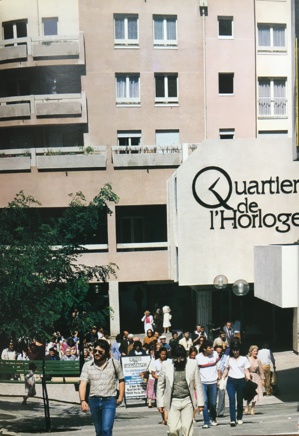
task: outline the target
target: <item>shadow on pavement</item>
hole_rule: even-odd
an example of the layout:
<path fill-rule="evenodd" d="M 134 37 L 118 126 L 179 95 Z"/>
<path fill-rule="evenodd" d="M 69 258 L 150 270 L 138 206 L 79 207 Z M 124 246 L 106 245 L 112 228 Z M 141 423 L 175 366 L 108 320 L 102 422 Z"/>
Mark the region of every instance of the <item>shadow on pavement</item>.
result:
<path fill-rule="evenodd" d="M 278 399 L 284 402 L 295 402 L 299 400 L 299 367 L 280 371 L 277 372 L 278 376 L 277 391 L 275 395 Z"/>

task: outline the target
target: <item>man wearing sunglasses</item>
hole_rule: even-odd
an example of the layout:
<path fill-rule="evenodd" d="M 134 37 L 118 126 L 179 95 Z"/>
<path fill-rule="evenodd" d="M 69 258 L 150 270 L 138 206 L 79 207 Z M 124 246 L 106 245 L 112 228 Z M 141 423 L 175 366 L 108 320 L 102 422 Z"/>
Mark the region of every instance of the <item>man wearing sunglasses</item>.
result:
<path fill-rule="evenodd" d="M 94 343 L 94 360 L 86 362 L 83 367 L 80 377 L 79 394 L 82 412 L 90 410 L 94 423 L 96 432 L 96 436 L 112 436 L 112 431 L 114 422 L 116 407 L 123 402 L 125 387 L 124 377 L 120 363 L 110 357 L 110 344 L 105 340 L 100 339 Z M 90 389 L 88 404 L 86 400 L 86 389 L 89 382 Z M 120 390 L 117 396 L 117 388 Z"/>

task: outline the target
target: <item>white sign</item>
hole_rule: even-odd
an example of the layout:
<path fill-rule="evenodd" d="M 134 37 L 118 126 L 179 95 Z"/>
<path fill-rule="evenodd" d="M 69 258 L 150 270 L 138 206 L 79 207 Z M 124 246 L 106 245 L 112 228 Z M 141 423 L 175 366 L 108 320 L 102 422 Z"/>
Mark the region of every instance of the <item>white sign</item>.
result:
<path fill-rule="evenodd" d="M 254 246 L 277 244 L 292 244 L 299 239 L 299 161 L 293 161 L 292 142 L 288 138 L 270 139 L 234 140 L 230 141 L 213 140 L 202 143 L 184 162 L 169 181 L 168 188 L 169 245 L 171 278 L 178 281 L 181 286 L 212 285 L 216 275 L 224 274 L 230 283 L 242 278 L 251 284 L 254 280 Z"/>
<path fill-rule="evenodd" d="M 130 356 L 126 357 L 122 357 L 121 362 L 125 380 L 125 394 L 126 400 L 141 399 L 146 399 L 146 383 L 142 379 L 139 374 L 144 371 L 146 371 L 149 365 L 150 360 L 150 356 Z"/>

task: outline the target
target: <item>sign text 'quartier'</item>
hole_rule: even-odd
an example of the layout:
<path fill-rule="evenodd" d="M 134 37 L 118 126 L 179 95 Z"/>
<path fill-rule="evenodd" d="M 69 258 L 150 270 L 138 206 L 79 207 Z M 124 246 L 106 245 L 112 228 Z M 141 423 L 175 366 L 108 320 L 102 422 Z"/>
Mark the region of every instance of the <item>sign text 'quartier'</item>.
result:
<path fill-rule="evenodd" d="M 299 190 L 299 179 L 282 179 L 278 176 L 263 180 L 237 181 L 233 181 L 227 172 L 220 167 L 212 166 L 204 168 L 198 172 L 194 178 L 192 185 L 193 196 L 198 203 L 206 209 L 210 209 L 210 229 L 213 230 L 217 229 L 224 230 L 228 228 L 237 229 L 248 229 L 271 228 L 280 233 L 285 233 L 289 232 L 292 226 L 299 227 L 299 212 L 284 212 L 278 213 L 264 212 L 256 201 L 251 201 L 251 196 L 258 196 L 271 195 L 269 196 L 298 194 Z M 244 197 L 235 207 L 231 206 L 229 201 L 233 194 Z M 213 179 L 213 183 L 208 185 L 207 191 L 208 193 L 207 200 L 202 189 L 197 189 L 198 186 L 206 186 L 205 178 Z M 227 191 L 226 195 L 222 195 L 225 189 Z"/>

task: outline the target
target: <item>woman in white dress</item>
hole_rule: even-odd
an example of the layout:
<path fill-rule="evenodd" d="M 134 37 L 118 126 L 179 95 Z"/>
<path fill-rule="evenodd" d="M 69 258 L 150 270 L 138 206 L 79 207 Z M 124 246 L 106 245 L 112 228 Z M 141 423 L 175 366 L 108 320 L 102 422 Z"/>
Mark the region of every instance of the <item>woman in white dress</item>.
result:
<path fill-rule="evenodd" d="M 171 310 L 169 306 L 164 306 L 162 310 L 163 310 L 163 325 L 164 333 L 168 333 L 171 326 L 170 319 L 171 321 L 172 315 L 170 314 Z"/>
<path fill-rule="evenodd" d="M 140 320 L 144 323 L 144 327 L 145 335 L 149 329 L 153 331 L 153 317 L 150 313 L 150 311 L 146 310 L 142 319 Z"/>

